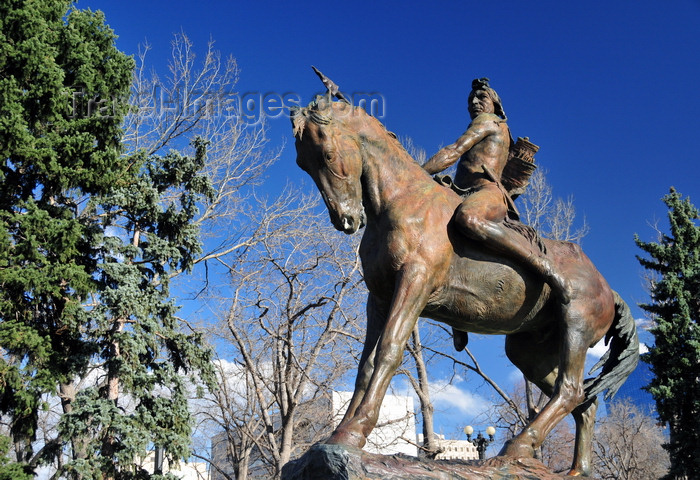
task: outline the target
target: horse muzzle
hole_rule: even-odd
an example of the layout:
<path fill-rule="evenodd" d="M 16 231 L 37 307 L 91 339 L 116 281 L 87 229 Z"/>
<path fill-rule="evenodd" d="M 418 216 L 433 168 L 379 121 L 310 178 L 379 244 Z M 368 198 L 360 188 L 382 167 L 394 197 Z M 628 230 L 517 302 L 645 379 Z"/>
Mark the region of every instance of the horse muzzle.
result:
<path fill-rule="evenodd" d="M 365 214 L 363 209 L 359 209 L 359 212 L 353 212 L 354 209 L 344 208 L 346 209 L 341 209 L 337 208 L 338 203 L 334 200 L 328 197 L 325 192 L 321 191 L 322 197 L 329 213 L 331 222 L 336 229 L 349 235 L 355 233 L 361 228 L 365 226 Z M 341 213 L 344 211 L 350 211 L 350 213 Z"/>
<path fill-rule="evenodd" d="M 335 225 L 337 229 L 349 235 L 357 232 L 361 228 L 365 226 L 365 220 L 364 211 L 360 215 L 356 216 L 347 215 L 347 214 L 340 216 L 338 224 Z"/>

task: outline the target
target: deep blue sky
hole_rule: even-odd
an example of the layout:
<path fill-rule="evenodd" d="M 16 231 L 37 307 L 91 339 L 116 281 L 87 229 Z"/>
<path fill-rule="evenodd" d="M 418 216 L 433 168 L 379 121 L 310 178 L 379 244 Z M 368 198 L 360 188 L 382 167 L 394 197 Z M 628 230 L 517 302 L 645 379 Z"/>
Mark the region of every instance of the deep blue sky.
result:
<path fill-rule="evenodd" d="M 537 163 L 548 170 L 555 196 L 573 195 L 579 216 L 585 216 L 591 230 L 583 242 L 584 249 L 639 318 L 642 314 L 636 303 L 647 301 L 632 235 L 637 232 L 645 240 L 656 239 L 649 224 L 658 221 L 666 229 L 666 209 L 660 199 L 672 185 L 700 206 L 700 177 L 696 163 L 700 158 L 700 0 L 649 1 L 527 2 L 519 1 L 465 2 L 333 2 L 84 0 L 78 7 L 104 10 L 109 25 L 119 34 L 118 47 L 131 54 L 146 38 L 153 48 L 149 58 L 158 69 L 167 58 L 173 33 L 185 31 L 201 51 L 211 37 L 223 54 L 235 56 L 241 69 L 239 92 L 296 92 L 306 102 L 322 87 L 310 68 L 313 63 L 348 92 L 380 92 L 386 100 L 385 125 L 400 136 L 409 136 L 430 155 L 459 136 L 469 123 L 466 100 L 472 78 L 487 76 L 502 98 L 513 136 L 528 136 L 541 147 Z M 310 186 L 296 165 L 290 123 L 286 117 L 270 121 L 271 146 L 287 142 L 281 160 L 271 173 L 270 188 L 289 181 Z"/>

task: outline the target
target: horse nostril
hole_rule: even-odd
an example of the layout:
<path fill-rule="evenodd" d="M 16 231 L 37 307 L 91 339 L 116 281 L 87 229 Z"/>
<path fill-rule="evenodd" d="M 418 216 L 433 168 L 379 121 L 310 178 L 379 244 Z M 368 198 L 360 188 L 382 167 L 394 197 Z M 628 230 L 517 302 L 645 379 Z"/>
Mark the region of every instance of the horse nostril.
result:
<path fill-rule="evenodd" d="M 343 231 L 348 231 L 353 230 L 354 220 L 350 217 L 346 215 L 344 215 L 341 220 Z"/>

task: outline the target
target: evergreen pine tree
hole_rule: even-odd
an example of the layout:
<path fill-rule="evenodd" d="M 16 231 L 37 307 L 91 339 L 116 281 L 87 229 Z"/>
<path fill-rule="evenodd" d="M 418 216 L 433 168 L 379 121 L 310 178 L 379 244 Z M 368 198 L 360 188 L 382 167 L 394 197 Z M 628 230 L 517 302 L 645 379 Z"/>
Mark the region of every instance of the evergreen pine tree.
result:
<path fill-rule="evenodd" d="M 169 279 L 173 273 L 188 270 L 200 248 L 197 227 L 191 223 L 199 205 L 212 194 L 208 179 L 200 173 L 205 160 L 205 144 L 196 141 L 192 156 L 173 152 L 167 155 L 123 154 L 122 128 L 132 76 L 133 60 L 114 47 L 115 34 L 105 24 L 102 14 L 70 7 L 72 2 L 61 0 L 26 0 L 0 3 L 0 413 L 9 421 L 12 457 L 0 472 L 23 471 L 54 461 L 62 478 L 140 478 L 144 473 L 134 463 L 154 445 L 164 446 L 172 462 L 187 456 L 191 423 L 188 409 L 185 373 L 207 380 L 211 378 L 210 352 L 197 334 L 182 332 L 169 291 Z M 37 443 L 38 418 L 52 396 L 60 398 L 60 419 L 50 438 Z"/>
<path fill-rule="evenodd" d="M 651 303 L 639 305 L 650 314 L 656 325 L 651 331 L 655 339 L 655 345 L 641 358 L 650 364 L 654 377 L 648 389 L 656 400 L 659 418 L 669 426 L 670 440 L 666 446 L 671 458 L 671 469 L 667 478 L 674 479 L 687 478 L 700 478 L 700 329 L 698 322 L 700 315 L 700 226 L 697 222 L 699 215 L 698 209 L 672 188 L 670 193 L 662 199 L 669 208 L 670 235 L 661 235 L 658 242 L 643 242 L 635 235 L 635 242 L 650 258 L 637 258 L 643 266 L 656 274 L 651 285 Z"/>
<path fill-rule="evenodd" d="M 0 9 L 0 342 L 3 354 L 0 360 L 0 411 L 10 417 L 10 430 L 18 462 L 29 462 L 33 456 L 32 443 L 35 437 L 42 395 L 56 392 L 56 386 L 81 373 L 94 350 L 81 331 L 86 319 L 82 304 L 95 287 L 94 274 L 96 267 L 95 248 L 89 240 L 97 225 L 85 218 L 81 198 L 108 190 L 117 181 L 125 166 L 119 148 L 119 124 L 124 110 L 112 99 L 128 93 L 132 60 L 113 47 L 113 36 L 96 13 L 69 10 L 69 1 L 42 1 L 2 2 Z"/>

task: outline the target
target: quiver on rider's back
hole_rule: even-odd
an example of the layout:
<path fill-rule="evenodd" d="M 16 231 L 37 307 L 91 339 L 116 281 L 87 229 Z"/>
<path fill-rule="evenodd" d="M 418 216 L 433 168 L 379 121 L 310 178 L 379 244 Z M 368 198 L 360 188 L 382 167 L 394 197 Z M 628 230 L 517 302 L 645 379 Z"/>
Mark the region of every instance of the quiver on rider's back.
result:
<path fill-rule="evenodd" d="M 534 160 L 535 153 L 539 150 L 540 147 L 530 142 L 528 137 L 518 137 L 517 141 L 510 146 L 508 161 L 502 173 L 501 182 L 513 200 L 524 192 L 529 183 L 529 180 L 536 167 Z"/>

